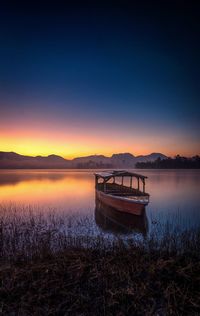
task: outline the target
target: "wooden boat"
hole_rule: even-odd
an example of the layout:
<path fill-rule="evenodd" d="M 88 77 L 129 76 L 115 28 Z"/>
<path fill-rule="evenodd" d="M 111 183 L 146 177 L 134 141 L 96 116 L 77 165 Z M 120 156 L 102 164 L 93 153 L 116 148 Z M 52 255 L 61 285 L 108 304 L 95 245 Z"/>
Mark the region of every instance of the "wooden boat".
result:
<path fill-rule="evenodd" d="M 144 212 L 142 216 L 139 216 L 127 213 L 124 217 L 124 212 L 120 212 L 113 208 L 107 205 L 106 205 L 98 200 L 96 200 L 95 213 L 95 221 L 97 225 L 104 232 L 106 232 L 114 234 L 120 234 L 127 235 L 135 233 L 140 234 L 141 234 L 146 237 L 148 230 L 148 222 L 146 214 L 146 212 Z"/>
<path fill-rule="evenodd" d="M 144 213 L 145 207 L 149 202 L 149 194 L 145 192 L 145 180 L 147 177 L 140 174 L 135 173 L 124 170 L 120 171 L 114 170 L 112 171 L 106 171 L 98 173 L 95 173 L 95 181 L 96 195 L 96 199 L 100 200 L 101 202 L 109 206 L 114 208 L 119 211 L 136 215 L 141 215 Z M 124 185 L 124 178 L 130 178 L 129 186 Z M 137 178 L 137 188 L 133 188 L 133 178 Z M 140 192 L 140 182 L 142 182 L 143 189 Z M 119 179 L 122 179 L 120 184 L 115 181 Z"/>

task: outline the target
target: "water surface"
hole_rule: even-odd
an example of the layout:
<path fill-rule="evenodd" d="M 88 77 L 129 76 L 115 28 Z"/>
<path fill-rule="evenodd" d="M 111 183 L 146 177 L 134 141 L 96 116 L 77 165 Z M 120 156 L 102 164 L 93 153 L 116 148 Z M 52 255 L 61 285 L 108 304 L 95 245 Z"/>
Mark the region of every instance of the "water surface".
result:
<path fill-rule="evenodd" d="M 170 222 L 173 225 L 178 225 L 182 227 L 193 227 L 200 224 L 200 214 L 199 210 L 200 202 L 200 170 L 136 170 L 136 172 L 141 173 L 147 176 L 146 190 L 150 195 L 150 202 L 146 209 L 146 213 L 143 219 L 122 215 L 105 208 L 95 203 L 94 179 L 94 170 L 2 170 L 0 173 L 0 203 L 6 204 L 15 203 L 15 204 L 36 205 L 45 211 L 47 207 L 54 208 L 56 212 L 89 214 L 91 215 L 94 226 L 99 230 L 105 233 L 114 234 L 127 234 L 131 232 L 138 232 L 145 235 L 149 232 L 154 224 Z"/>

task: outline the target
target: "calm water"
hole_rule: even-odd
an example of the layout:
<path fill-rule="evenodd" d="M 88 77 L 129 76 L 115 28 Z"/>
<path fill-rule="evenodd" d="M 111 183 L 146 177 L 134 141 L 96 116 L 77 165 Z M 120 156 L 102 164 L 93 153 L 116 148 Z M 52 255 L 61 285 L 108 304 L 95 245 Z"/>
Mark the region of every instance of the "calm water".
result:
<path fill-rule="evenodd" d="M 148 176 L 146 187 L 146 191 L 150 194 L 150 202 L 146 209 L 146 215 L 143 219 L 120 214 L 112 210 L 103 208 L 101 205 L 95 203 L 94 180 L 93 171 L 82 170 L 4 170 L 0 172 L 0 203 L 6 204 L 15 203 L 36 205 L 40 207 L 54 207 L 56 212 L 79 213 L 86 215 L 90 214 L 94 226 L 97 230 L 111 234 L 137 232 L 144 234 L 148 233 L 158 221 L 161 223 L 169 222 L 173 225 L 178 225 L 183 228 L 188 227 L 192 227 L 200 224 L 200 214 L 199 210 L 200 202 L 200 170 L 137 170 L 136 172 L 141 173 Z"/>

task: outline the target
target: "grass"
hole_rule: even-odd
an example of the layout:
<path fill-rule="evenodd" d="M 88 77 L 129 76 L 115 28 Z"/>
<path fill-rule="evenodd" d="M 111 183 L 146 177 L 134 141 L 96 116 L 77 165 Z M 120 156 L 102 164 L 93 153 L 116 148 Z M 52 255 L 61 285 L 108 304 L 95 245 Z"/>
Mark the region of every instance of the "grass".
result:
<path fill-rule="evenodd" d="M 79 218 L 72 216 L 55 215 L 51 212 L 41 213 L 37 209 L 29 207 L 5 206 L 0 205 L 0 258 L 1 262 L 0 271 L 0 314 L 7 315 L 120 315 L 200 315 L 199 279 L 200 271 L 200 229 L 189 230 L 182 232 L 178 230 L 171 232 L 167 224 L 163 229 L 162 238 L 158 238 L 156 231 L 143 240 L 135 240 L 130 238 L 124 241 L 117 238 L 109 239 L 103 235 L 83 234 L 77 233 L 85 226 L 84 232 L 90 232 L 91 222 L 89 218 L 85 217 Z"/>

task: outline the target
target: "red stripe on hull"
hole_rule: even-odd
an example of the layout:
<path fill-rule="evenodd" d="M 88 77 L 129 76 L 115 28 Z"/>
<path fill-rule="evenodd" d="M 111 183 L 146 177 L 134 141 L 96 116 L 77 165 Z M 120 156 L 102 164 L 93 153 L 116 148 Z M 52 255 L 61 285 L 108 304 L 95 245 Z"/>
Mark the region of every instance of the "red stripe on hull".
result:
<path fill-rule="evenodd" d="M 118 210 L 119 211 L 136 215 L 141 215 L 143 214 L 145 209 L 145 205 L 141 203 L 138 203 L 132 200 L 133 201 L 130 201 L 114 197 L 115 196 L 108 195 L 100 191 L 96 190 L 96 198 L 97 198 L 102 202 Z"/>

